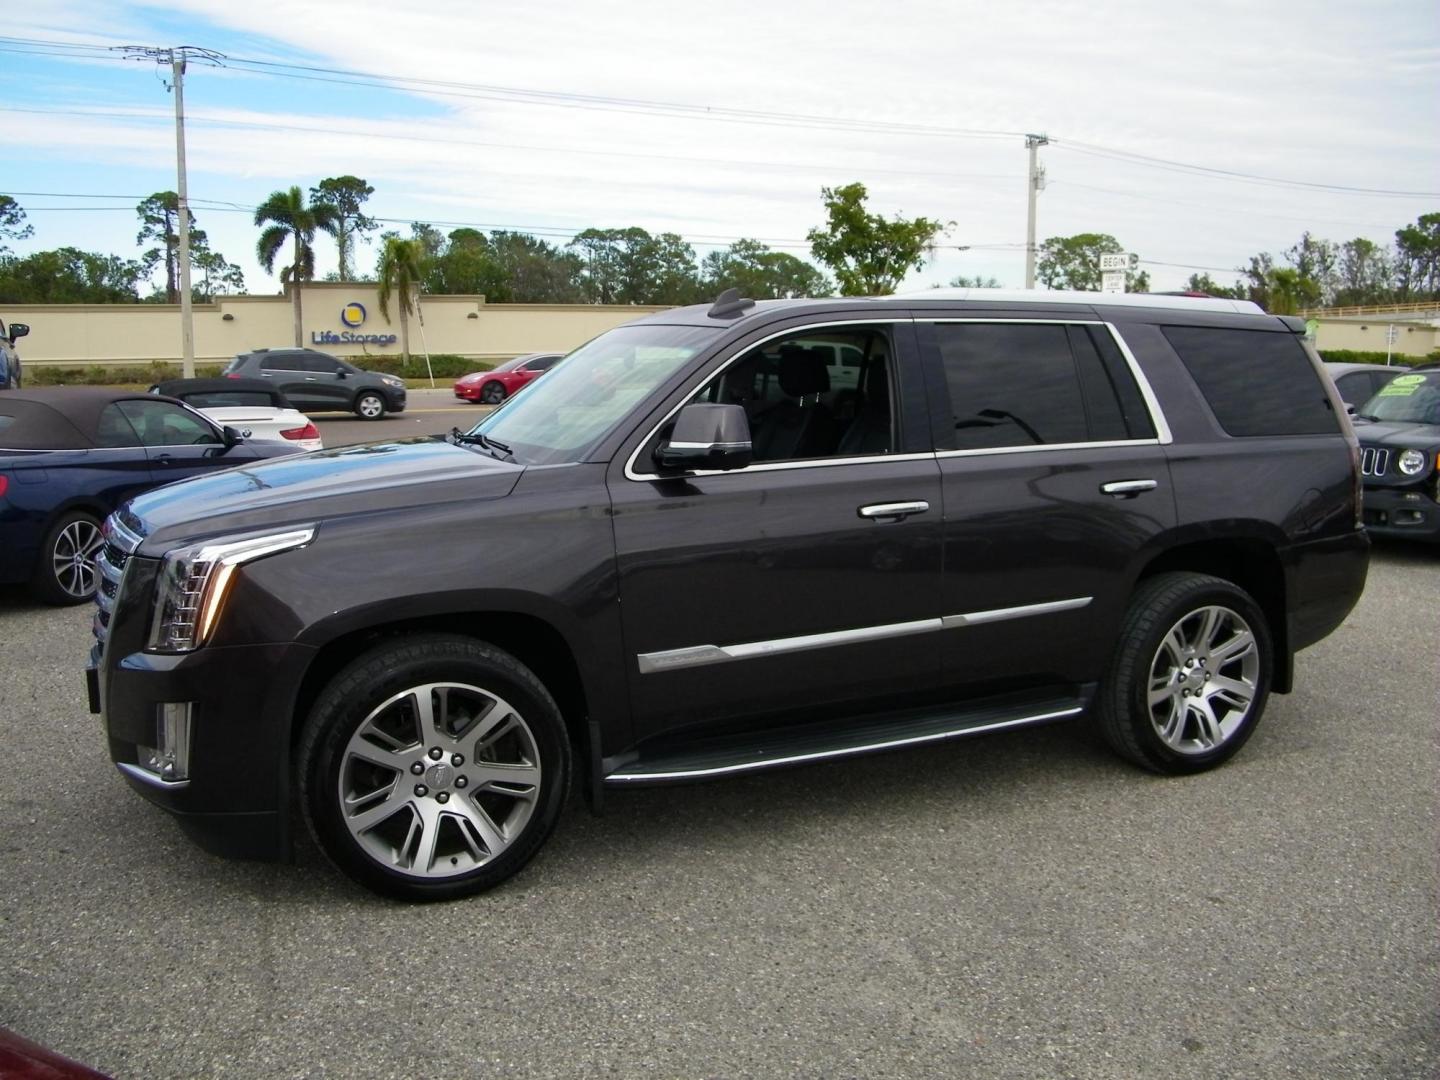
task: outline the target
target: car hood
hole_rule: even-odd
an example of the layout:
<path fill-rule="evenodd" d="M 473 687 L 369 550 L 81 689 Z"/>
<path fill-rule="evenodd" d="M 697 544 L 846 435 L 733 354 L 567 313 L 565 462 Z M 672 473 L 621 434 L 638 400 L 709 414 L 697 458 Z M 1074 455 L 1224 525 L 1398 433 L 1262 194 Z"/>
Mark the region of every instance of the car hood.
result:
<path fill-rule="evenodd" d="M 181 481 L 136 497 L 120 511 L 128 527 L 147 538 L 141 553 L 158 555 L 164 546 L 177 540 L 319 520 L 349 514 L 399 510 L 451 501 L 471 502 L 508 495 L 525 469 L 520 465 L 496 460 L 480 450 L 426 437 L 419 437 L 322 450 L 296 455 Z"/>
<path fill-rule="evenodd" d="M 1362 445 L 1381 446 L 1392 448 L 1407 448 L 1424 449 L 1440 447 L 1440 425 L 1375 421 L 1358 423 L 1354 425 L 1357 438 Z"/>

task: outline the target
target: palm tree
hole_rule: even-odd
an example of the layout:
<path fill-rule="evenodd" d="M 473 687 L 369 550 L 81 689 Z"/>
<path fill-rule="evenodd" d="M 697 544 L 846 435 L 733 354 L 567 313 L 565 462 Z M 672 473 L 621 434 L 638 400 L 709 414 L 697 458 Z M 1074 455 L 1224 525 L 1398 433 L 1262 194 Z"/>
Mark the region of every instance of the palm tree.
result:
<path fill-rule="evenodd" d="M 255 209 L 254 224 L 258 226 L 269 224 L 258 241 L 257 250 L 258 259 L 267 272 L 274 274 L 274 263 L 281 249 L 287 241 L 294 240 L 294 261 L 280 271 L 280 282 L 289 285 L 293 301 L 295 346 L 303 347 L 301 285 L 314 277 L 314 253 L 312 245 L 316 231 L 323 231 L 333 236 L 337 228 L 335 208 L 323 203 L 307 204 L 299 186 L 292 186 L 287 190 L 275 191 Z"/>
<path fill-rule="evenodd" d="M 403 365 L 408 368 L 409 356 L 408 317 L 416 308 L 418 301 L 418 288 L 422 280 L 424 256 L 422 242 L 417 239 L 404 239 L 395 235 L 386 235 L 378 266 L 378 298 L 381 312 L 388 324 L 390 320 L 388 307 L 392 292 L 398 293 Z"/>

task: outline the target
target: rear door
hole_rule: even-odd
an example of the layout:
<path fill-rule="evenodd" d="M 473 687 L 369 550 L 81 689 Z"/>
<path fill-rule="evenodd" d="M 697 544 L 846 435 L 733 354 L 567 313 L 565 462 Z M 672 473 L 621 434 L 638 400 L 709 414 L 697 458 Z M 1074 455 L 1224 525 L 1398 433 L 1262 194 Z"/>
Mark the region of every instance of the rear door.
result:
<path fill-rule="evenodd" d="M 349 411 L 356 388 L 355 381 L 348 368 L 334 358 L 321 353 L 307 352 L 303 357 L 305 394 L 320 403 L 313 407 L 320 411 Z"/>
<path fill-rule="evenodd" d="M 964 694 L 1016 689 L 1067 688 L 1095 678 L 1112 646 L 1139 554 L 1154 536 L 1174 526 L 1175 505 L 1164 448 L 1170 435 L 1137 366 L 1112 328 L 1099 320 L 932 319 L 917 326 L 932 382 L 938 453 L 944 496 L 943 671 L 946 684 Z"/>
<path fill-rule="evenodd" d="M 322 398 L 313 390 L 313 380 L 307 380 L 308 375 L 302 354 L 298 352 L 262 353 L 259 374 L 267 381 L 278 387 L 298 409 L 319 409 Z"/>
<path fill-rule="evenodd" d="M 911 323 L 906 319 L 804 325 L 783 331 L 757 331 L 721 355 L 670 407 L 666 421 L 688 400 L 742 404 L 750 416 L 757 460 L 746 469 L 665 477 L 657 475 L 649 457 L 664 421 L 638 433 L 611 466 L 610 479 L 626 660 L 636 737 L 733 722 L 756 726 L 872 708 L 895 707 L 933 691 L 937 678 L 941 536 L 939 472 L 933 455 Z M 870 351 L 870 398 L 862 404 L 866 439 L 845 438 L 854 423 L 837 417 L 820 344 L 851 341 Z"/>

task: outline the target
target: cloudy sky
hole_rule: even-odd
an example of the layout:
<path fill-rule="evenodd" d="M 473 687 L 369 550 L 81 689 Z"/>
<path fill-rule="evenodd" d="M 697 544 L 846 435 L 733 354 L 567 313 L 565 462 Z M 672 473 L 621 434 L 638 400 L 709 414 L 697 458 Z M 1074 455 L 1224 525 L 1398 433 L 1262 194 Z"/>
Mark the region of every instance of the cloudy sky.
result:
<path fill-rule="evenodd" d="M 809 259 L 805 231 L 822 222 L 820 187 L 864 181 L 874 210 L 955 222 L 930 265 L 907 283 L 920 288 L 965 273 L 1022 284 L 1027 131 L 1048 134 L 1038 236 L 1109 232 L 1144 260 L 1156 288 L 1175 288 L 1195 269 L 1227 282 L 1253 252 L 1282 252 L 1306 230 L 1337 241 L 1362 236 L 1389 243 L 1396 228 L 1440 207 L 1440 10 L 1433 0 L 1208 3 L 895 0 L 887 4 L 806 0 L 709 4 L 631 0 L 627 3 L 349 0 L 171 0 L 162 6 L 94 0 L 8 1 L 0 46 L 0 109 L 6 145 L 0 192 L 15 194 L 36 230 L 18 252 L 69 245 L 134 257 L 137 199 L 175 186 L 173 105 L 157 67 L 106 52 L 14 45 L 15 39 L 95 45 L 199 45 L 230 57 L 225 67 L 192 66 L 185 82 L 190 199 L 214 247 L 244 268 L 251 292 L 273 292 L 279 284 L 257 267 L 249 208 L 275 189 L 350 172 L 376 187 L 370 212 L 386 219 L 530 231 L 559 243 L 589 225 L 679 232 L 700 253 L 751 236 Z M 321 244 L 319 272 L 334 268 L 333 246 Z"/>

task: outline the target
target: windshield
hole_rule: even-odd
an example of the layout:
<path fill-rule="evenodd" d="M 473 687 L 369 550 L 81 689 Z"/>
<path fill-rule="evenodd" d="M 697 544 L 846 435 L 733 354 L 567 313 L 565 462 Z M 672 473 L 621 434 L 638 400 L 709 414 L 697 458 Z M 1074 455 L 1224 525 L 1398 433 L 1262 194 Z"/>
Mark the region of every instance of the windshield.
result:
<path fill-rule="evenodd" d="M 523 464 L 569 463 L 584 460 L 589 451 L 641 402 L 678 371 L 720 333 L 715 327 L 644 325 L 617 328 L 591 340 L 475 426 L 471 431 L 504 446 Z"/>
<path fill-rule="evenodd" d="M 1357 413 L 1364 418 L 1386 422 L 1440 425 L 1440 373 L 1423 374 L 1413 373 L 1396 377 L 1367 402 Z"/>

